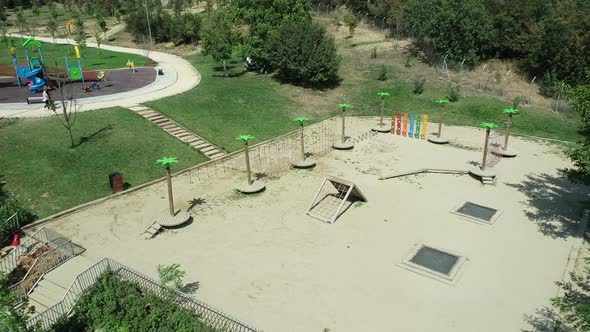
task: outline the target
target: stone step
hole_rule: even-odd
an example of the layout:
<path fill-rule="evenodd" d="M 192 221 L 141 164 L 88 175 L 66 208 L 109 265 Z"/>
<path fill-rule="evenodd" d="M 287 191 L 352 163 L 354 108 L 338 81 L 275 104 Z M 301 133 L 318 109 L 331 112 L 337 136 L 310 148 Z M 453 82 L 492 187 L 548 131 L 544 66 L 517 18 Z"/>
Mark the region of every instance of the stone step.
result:
<path fill-rule="evenodd" d="M 151 116 L 153 116 L 159 114 L 155 112 L 150 110 L 145 110 L 147 111 L 141 111 L 137 113 L 140 114 L 142 116 L 147 118 Z"/>
<path fill-rule="evenodd" d="M 208 142 L 202 141 L 203 142 L 195 143 L 190 144 L 192 147 L 199 150 L 208 146 L 211 146 Z"/>
<path fill-rule="evenodd" d="M 147 117 L 147 118 L 151 120 L 160 119 L 165 118 L 165 117 L 158 113 L 156 113 L 154 114 Z"/>
<path fill-rule="evenodd" d="M 217 151 L 215 154 L 209 155 L 207 156 L 211 159 L 215 159 L 220 158 L 226 155 L 225 153 L 221 151 Z"/>
<path fill-rule="evenodd" d="M 173 134 L 179 133 L 184 131 L 185 130 L 177 126 L 175 126 L 174 129 L 168 130 Z"/>
<path fill-rule="evenodd" d="M 145 110 L 151 110 L 151 109 L 147 107 L 142 105 L 137 105 L 139 106 L 133 106 L 128 108 L 131 110 L 137 112 Z"/>
<path fill-rule="evenodd" d="M 200 149 L 201 152 L 206 152 L 210 151 L 217 150 L 217 148 L 211 145 L 208 146 Z"/>
<path fill-rule="evenodd" d="M 201 141 L 204 141 L 198 137 L 193 135 L 194 136 L 186 138 L 186 140 L 183 140 L 186 142 L 190 144 Z"/>
<path fill-rule="evenodd" d="M 175 134 L 175 136 L 177 136 L 179 138 L 189 137 L 193 136 L 193 134 L 185 131 L 180 133 Z"/>
<path fill-rule="evenodd" d="M 162 124 L 166 122 L 168 122 L 170 121 L 166 118 L 162 117 L 158 118 L 154 118 L 149 120 L 156 124 Z"/>

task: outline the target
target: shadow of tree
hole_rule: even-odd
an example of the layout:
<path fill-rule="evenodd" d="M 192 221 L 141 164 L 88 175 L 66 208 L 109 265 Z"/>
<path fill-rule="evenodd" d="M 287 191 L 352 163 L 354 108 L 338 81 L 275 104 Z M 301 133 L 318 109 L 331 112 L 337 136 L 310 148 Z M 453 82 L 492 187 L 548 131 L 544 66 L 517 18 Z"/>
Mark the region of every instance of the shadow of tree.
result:
<path fill-rule="evenodd" d="M 200 286 L 200 282 L 197 281 L 197 282 L 188 283 L 179 289 L 182 292 L 188 294 L 193 294 L 198 290 Z"/>
<path fill-rule="evenodd" d="M 77 144 L 74 145 L 74 148 L 76 148 L 82 145 L 82 144 L 90 142 L 91 140 L 98 139 L 105 137 L 106 137 L 113 128 L 113 126 L 112 125 L 108 125 L 98 130 L 91 134 L 86 136 L 82 136 Z"/>
<path fill-rule="evenodd" d="M 556 319 L 557 313 L 553 307 L 545 306 L 539 309 L 536 309 L 534 314 L 527 314 L 523 315 L 526 322 L 530 324 L 530 328 L 525 329 L 521 329 L 522 332 L 538 332 L 542 331 L 563 332 L 574 332 L 569 327 L 563 326 Z"/>
<path fill-rule="evenodd" d="M 579 184 L 572 183 L 562 171 L 559 175 L 555 176 L 547 174 L 529 174 L 522 183 L 506 184 L 510 187 L 515 188 L 526 195 L 526 204 L 532 207 L 534 211 L 526 211 L 526 216 L 539 227 L 539 231 L 543 234 L 555 238 L 566 238 L 572 236 L 580 236 L 583 230 L 580 229 L 584 210 L 590 208 L 590 187 Z"/>

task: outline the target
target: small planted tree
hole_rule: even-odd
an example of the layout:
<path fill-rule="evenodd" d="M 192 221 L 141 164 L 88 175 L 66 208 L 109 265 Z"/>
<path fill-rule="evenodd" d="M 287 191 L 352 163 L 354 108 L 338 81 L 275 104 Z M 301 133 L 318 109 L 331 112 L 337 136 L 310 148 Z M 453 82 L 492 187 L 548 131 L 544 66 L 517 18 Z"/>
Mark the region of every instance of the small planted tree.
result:
<path fill-rule="evenodd" d="M 57 32 L 58 28 L 58 26 L 56 21 L 54 18 L 50 18 L 48 22 L 47 23 L 46 29 L 48 33 L 49 33 L 53 40 L 53 43 L 55 43 L 55 36 Z"/>
<path fill-rule="evenodd" d="M 354 32 L 358 24 L 358 20 L 357 19 L 352 13 L 349 13 L 344 16 L 344 24 L 348 27 L 348 31 L 349 33 L 348 38 L 352 38 L 354 34 Z"/>
<path fill-rule="evenodd" d="M 221 61 L 222 63 L 224 74 L 227 78 L 228 74 L 226 65 L 226 61 L 231 59 L 232 55 L 233 49 L 237 42 L 238 36 L 232 29 L 230 22 L 224 14 L 220 13 L 213 17 L 210 27 L 203 32 L 202 40 L 201 47 L 202 45 L 204 55 L 211 55 L 215 61 Z"/>
<path fill-rule="evenodd" d="M 183 287 L 183 279 L 186 273 L 183 269 L 182 271 L 180 264 L 172 264 L 167 266 L 159 265 L 157 267 L 157 271 L 162 285 L 170 289 L 179 290 Z"/>
<path fill-rule="evenodd" d="M 304 135 L 304 122 L 308 121 L 309 119 L 305 117 L 298 117 L 293 120 L 298 123 L 299 123 L 300 127 L 301 152 L 300 159 L 292 165 L 296 168 L 310 168 L 315 166 L 315 163 L 312 158 L 306 158 L 305 150 Z"/>
<path fill-rule="evenodd" d="M 512 123 L 512 117 L 520 112 L 518 109 L 512 108 L 507 108 L 509 109 L 504 109 L 503 113 L 507 114 L 508 116 L 506 127 L 505 140 L 504 145 L 502 153 L 501 151 L 502 156 L 509 157 L 514 157 L 518 154 L 517 153 L 508 149 L 509 138 L 510 134 L 510 130 Z"/>
<path fill-rule="evenodd" d="M 480 169 L 483 171 L 485 171 L 487 160 L 488 149 L 489 143 L 489 138 L 491 130 L 494 129 L 498 128 L 498 125 L 489 122 L 485 122 L 480 124 L 480 127 L 484 128 L 486 131 L 484 143 L 483 154 L 482 161 Z"/>
<path fill-rule="evenodd" d="M 377 93 L 377 94 L 381 99 L 381 106 L 380 121 L 377 127 L 373 128 L 373 131 L 381 132 L 385 133 L 390 132 L 390 128 L 386 127 L 384 121 L 384 110 L 385 98 L 391 96 L 391 94 L 387 92 L 383 91 Z"/>
<path fill-rule="evenodd" d="M 262 191 L 265 187 L 261 181 L 253 181 L 252 178 L 250 162 L 249 155 L 249 147 L 248 142 L 256 137 L 249 135 L 241 135 L 235 138 L 241 141 L 244 143 L 244 150 L 246 166 L 247 178 L 247 182 L 245 186 L 240 186 L 238 189 L 240 192 L 249 194 L 250 193 L 254 193 Z"/>
<path fill-rule="evenodd" d="M 171 175 L 171 171 L 170 169 L 171 165 L 176 163 L 179 161 L 174 157 L 164 157 L 161 159 L 157 159 L 156 163 L 160 164 L 165 168 L 167 177 L 168 196 L 169 200 L 169 208 L 170 216 L 174 217 L 175 213 L 175 209 L 174 206 L 172 186 Z"/>
<path fill-rule="evenodd" d="M 342 104 L 338 104 L 338 106 L 341 110 L 342 129 L 341 134 L 341 140 L 338 142 L 334 143 L 333 147 L 336 149 L 341 150 L 346 150 L 353 149 L 354 145 L 350 142 L 346 142 L 345 125 L 345 113 L 347 109 L 351 107 L 351 105 L 344 103 Z"/>
<path fill-rule="evenodd" d="M 439 106 L 439 118 L 438 131 L 436 137 L 430 137 L 428 140 L 433 143 L 440 144 L 444 144 L 448 143 L 448 140 L 441 137 L 442 135 L 443 118 L 444 118 L 445 105 L 449 103 L 449 100 L 445 99 L 441 99 L 436 101 L 436 104 L 440 105 Z"/>
<path fill-rule="evenodd" d="M 76 122 L 77 116 L 79 109 L 76 98 L 74 98 L 72 90 L 73 85 L 69 84 L 62 84 L 59 78 L 56 80 L 58 88 L 57 90 L 59 95 L 61 107 L 56 104 L 51 95 L 48 94 L 49 99 L 45 107 L 47 109 L 53 113 L 67 131 L 70 142 L 70 148 L 74 148 L 76 145 L 73 136 L 73 128 Z"/>

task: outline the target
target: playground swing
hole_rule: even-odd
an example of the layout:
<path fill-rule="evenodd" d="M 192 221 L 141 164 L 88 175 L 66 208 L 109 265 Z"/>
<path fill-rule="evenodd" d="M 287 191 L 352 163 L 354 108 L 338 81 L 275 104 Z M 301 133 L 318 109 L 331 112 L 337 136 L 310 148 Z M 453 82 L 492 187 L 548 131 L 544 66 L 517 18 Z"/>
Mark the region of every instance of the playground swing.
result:
<path fill-rule="evenodd" d="M 74 46 L 75 54 L 75 55 L 77 59 L 78 66 L 70 66 L 70 64 L 67 55 L 65 58 L 66 69 L 67 69 L 69 79 L 72 80 L 80 80 L 84 83 L 85 82 L 81 61 L 81 57 L 78 46 Z"/>

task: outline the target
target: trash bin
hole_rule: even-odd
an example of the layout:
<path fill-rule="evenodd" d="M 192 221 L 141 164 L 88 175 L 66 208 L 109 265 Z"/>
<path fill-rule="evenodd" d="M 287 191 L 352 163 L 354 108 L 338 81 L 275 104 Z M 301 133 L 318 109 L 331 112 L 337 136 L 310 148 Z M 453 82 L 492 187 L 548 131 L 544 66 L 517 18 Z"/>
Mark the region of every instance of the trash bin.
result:
<path fill-rule="evenodd" d="M 123 175 L 118 172 L 114 172 L 109 175 L 109 180 L 110 186 L 114 194 L 115 193 L 123 191 Z"/>
<path fill-rule="evenodd" d="M 159 67 L 157 71 L 158 75 L 164 75 L 164 73 L 162 69 L 160 68 Z"/>

